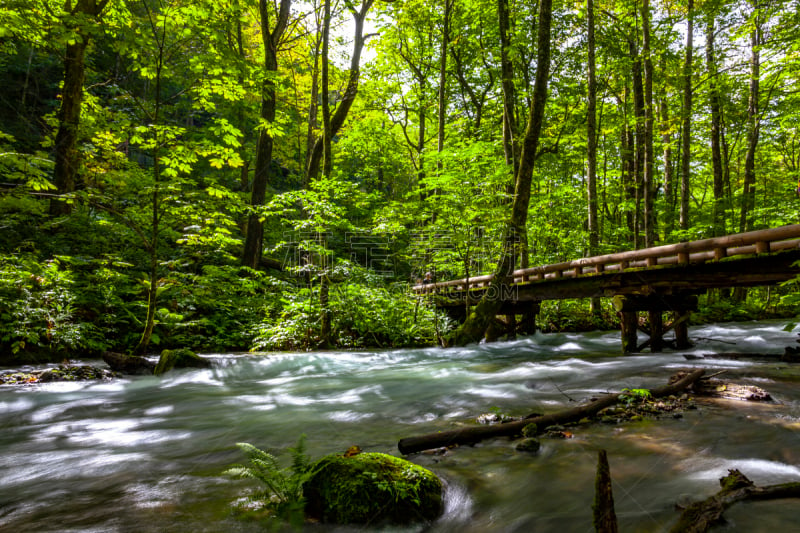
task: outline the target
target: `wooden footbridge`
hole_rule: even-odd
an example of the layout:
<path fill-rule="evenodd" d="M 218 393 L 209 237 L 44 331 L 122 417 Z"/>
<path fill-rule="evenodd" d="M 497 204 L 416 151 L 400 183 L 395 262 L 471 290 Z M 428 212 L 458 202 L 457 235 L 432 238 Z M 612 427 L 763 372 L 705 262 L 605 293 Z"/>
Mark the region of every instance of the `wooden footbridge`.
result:
<path fill-rule="evenodd" d="M 688 337 L 688 314 L 697 308 L 697 296 L 710 289 L 775 285 L 800 276 L 800 223 L 781 227 L 619 253 L 583 258 L 567 262 L 515 270 L 513 284 L 498 288 L 491 285 L 493 274 L 415 286 L 411 290 L 420 295 L 428 295 L 455 320 L 464 320 L 468 307 L 484 297 L 502 299 L 501 313 L 510 327 L 517 329 L 517 316 L 522 315 L 522 331 L 531 332 L 535 331 L 535 318 L 541 302 L 547 300 L 587 298 L 613 298 L 615 308 L 620 315 L 623 352 L 638 352 L 648 345 L 652 352 L 662 351 L 664 344 L 664 334 L 674 329 L 676 348 L 691 347 Z M 649 341 L 638 345 L 639 312 L 647 312 Z M 665 329 L 663 313 L 672 313 L 670 324 Z"/>

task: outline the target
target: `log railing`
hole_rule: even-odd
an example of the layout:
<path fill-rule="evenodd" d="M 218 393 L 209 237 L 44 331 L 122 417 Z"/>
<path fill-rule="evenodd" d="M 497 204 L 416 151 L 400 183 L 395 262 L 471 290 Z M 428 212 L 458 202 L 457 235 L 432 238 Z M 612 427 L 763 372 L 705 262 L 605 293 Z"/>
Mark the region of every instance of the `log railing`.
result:
<path fill-rule="evenodd" d="M 583 258 L 567 262 L 516 270 L 513 273 L 515 284 L 552 279 L 567 278 L 665 265 L 678 265 L 716 261 L 731 257 L 770 253 L 800 248 L 800 223 L 781 227 L 681 243 L 660 246 L 639 250 Z M 487 287 L 493 278 L 493 274 L 461 279 L 413 286 L 412 290 L 419 294 L 456 291 Z"/>

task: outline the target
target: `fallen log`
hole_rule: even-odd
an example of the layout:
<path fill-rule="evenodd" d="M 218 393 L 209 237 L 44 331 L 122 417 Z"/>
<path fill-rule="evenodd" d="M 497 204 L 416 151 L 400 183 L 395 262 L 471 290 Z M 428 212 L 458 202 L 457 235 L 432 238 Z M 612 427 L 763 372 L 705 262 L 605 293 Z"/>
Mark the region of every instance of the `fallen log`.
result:
<path fill-rule="evenodd" d="M 405 455 L 430 449 L 458 445 L 473 444 L 489 438 L 517 436 L 521 434 L 523 428 L 532 424 L 536 425 L 537 433 L 542 433 L 548 426 L 577 422 L 584 418 L 592 417 L 605 408 L 620 402 L 620 393 L 611 393 L 579 406 L 552 414 L 531 417 L 511 422 L 487 426 L 474 426 L 401 439 L 398 443 L 398 450 Z M 652 397 L 656 398 L 675 394 L 683 390 L 703 376 L 705 370 L 699 369 L 693 371 L 674 383 L 650 391 Z"/>
<path fill-rule="evenodd" d="M 678 521 L 669 532 L 674 533 L 703 533 L 707 531 L 714 525 L 723 521 L 722 513 L 734 503 L 745 500 L 764 500 L 800 497 L 800 482 L 787 483 L 762 487 L 758 487 L 738 470 L 729 470 L 729 474 L 720 479 L 721 491 L 705 500 L 692 504 L 685 509 Z"/>

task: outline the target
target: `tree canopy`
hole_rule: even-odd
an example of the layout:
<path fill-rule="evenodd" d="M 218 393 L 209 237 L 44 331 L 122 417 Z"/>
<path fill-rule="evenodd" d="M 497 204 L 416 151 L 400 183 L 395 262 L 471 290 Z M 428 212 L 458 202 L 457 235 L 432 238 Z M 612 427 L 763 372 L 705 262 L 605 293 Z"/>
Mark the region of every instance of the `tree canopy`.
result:
<path fill-rule="evenodd" d="M 436 279 L 468 276 L 797 222 L 800 190 L 800 12 L 797 1 L 640 1 L 396 0 L 67 0 L 8 1 L 0 7 L 0 65 L 5 87 L 0 99 L 0 353 L 30 355 L 113 350 L 146 352 L 156 347 L 187 346 L 197 349 L 310 348 L 321 344 L 385 346 L 432 343 L 452 326 L 426 302 L 416 300 L 406 289 L 430 270 Z"/>

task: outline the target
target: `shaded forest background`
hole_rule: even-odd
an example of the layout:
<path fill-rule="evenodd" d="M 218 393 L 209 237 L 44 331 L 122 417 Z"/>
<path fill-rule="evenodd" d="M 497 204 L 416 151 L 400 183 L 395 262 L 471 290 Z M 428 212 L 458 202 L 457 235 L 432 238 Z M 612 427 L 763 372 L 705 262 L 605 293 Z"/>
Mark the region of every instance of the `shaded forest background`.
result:
<path fill-rule="evenodd" d="M 433 344 L 453 326 L 406 289 L 430 270 L 438 280 L 493 272 L 500 259 L 526 134 L 535 105 L 534 86 L 546 52 L 549 68 L 541 131 L 531 156 L 530 199 L 515 266 L 534 265 L 798 222 L 800 167 L 800 10 L 797 1 L 642 1 L 524 2 L 513 0 L 278 1 L 256 0 L 7 0 L 0 8 L 0 326 L 0 362 L 95 354 L 108 350 L 142 353 L 180 345 L 203 351 Z M 799 299 L 789 286 L 777 289 L 714 293 L 705 298 L 705 319 L 762 317 L 766 311 L 791 316 Z M 586 301 L 545 305 L 539 323 L 544 327 L 598 327 L 614 325 L 610 308 L 589 313 Z M 536 44 L 546 7 L 551 13 L 548 50 Z"/>

